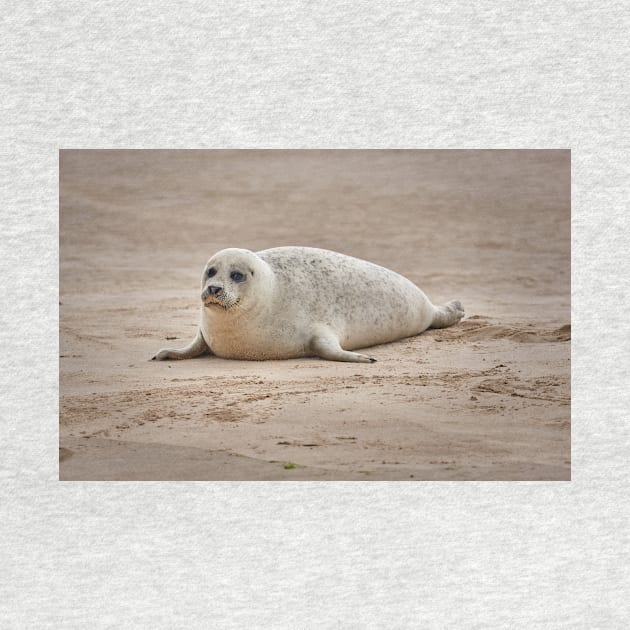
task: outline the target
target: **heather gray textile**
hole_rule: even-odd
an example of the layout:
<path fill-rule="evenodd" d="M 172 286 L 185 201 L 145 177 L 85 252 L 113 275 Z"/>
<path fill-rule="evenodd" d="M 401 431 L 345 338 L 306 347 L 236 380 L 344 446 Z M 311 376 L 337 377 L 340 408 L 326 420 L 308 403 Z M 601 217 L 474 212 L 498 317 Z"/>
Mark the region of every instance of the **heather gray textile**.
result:
<path fill-rule="evenodd" d="M 0 332 L 4 353 L 0 364 L 2 467 L 0 627 L 9 628 L 623 628 L 628 624 L 628 377 L 626 319 L 629 266 L 625 253 L 629 142 L 627 89 L 629 13 L 624 2 L 427 2 L 356 3 L 344 0 L 335 2 L 4 3 L 2 27 L 1 268 L 3 289 Z M 58 148 L 572 148 L 573 168 L 573 481 L 558 483 L 60 483 L 57 479 L 58 355 Z"/>

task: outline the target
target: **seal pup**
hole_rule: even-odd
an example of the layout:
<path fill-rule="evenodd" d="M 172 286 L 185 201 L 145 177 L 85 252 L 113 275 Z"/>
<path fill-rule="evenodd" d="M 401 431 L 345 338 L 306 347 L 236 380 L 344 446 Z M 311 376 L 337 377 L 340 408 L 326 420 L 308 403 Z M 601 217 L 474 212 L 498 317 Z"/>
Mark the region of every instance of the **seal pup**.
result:
<path fill-rule="evenodd" d="M 367 261 L 326 250 L 306 247 L 279 247 L 257 252 L 234 248 L 221 250 L 209 259 L 204 269 L 201 281 L 201 318 L 196 338 L 183 349 L 161 349 L 152 359 L 188 359 L 207 353 L 230 359 L 261 360 L 316 356 L 330 360 L 356 362 L 375 362 L 375 358 L 351 351 L 416 335 L 429 328 L 443 328 L 457 323 L 465 315 L 461 303 L 455 300 L 443 306 L 434 306 L 425 294 L 409 280 L 395 272 Z"/>

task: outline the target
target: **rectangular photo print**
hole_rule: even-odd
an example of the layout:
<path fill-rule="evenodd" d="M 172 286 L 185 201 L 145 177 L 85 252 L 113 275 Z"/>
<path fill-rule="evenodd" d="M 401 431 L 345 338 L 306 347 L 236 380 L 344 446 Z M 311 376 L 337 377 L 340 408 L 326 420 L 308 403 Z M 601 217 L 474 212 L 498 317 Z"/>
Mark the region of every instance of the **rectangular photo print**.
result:
<path fill-rule="evenodd" d="M 98 150 L 66 149 L 59 152 L 60 272 L 60 373 L 59 480 L 364 481 L 571 480 L 570 337 L 571 157 L 570 150 Z"/>

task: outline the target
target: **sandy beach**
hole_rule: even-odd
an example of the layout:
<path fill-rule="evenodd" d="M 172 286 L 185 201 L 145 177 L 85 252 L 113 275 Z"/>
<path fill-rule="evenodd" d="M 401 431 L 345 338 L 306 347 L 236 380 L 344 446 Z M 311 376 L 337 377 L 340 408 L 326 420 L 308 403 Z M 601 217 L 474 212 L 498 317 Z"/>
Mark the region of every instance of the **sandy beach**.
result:
<path fill-rule="evenodd" d="M 570 480 L 570 153 L 566 151 L 64 151 L 60 152 L 60 480 Z M 413 280 L 436 304 L 459 298 L 467 315 L 458 325 L 370 349 L 376 364 L 336 363 L 315 358 L 258 362 L 226 360 L 208 356 L 185 361 L 157 362 L 148 360 L 162 347 L 183 347 L 194 337 L 198 323 L 200 274 L 208 257 L 224 247 L 243 247 L 255 251 L 286 244 L 328 248 L 390 268 Z"/>

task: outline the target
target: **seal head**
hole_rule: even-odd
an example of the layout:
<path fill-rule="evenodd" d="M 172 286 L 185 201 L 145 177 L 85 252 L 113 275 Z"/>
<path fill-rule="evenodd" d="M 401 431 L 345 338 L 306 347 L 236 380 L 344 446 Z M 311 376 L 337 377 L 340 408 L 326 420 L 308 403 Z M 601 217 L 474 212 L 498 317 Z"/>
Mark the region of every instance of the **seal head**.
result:
<path fill-rule="evenodd" d="M 234 314 L 241 314 L 257 308 L 262 287 L 269 287 L 273 274 L 266 264 L 254 253 L 245 249 L 230 248 L 220 251 L 209 259 L 204 269 L 201 280 L 201 300 L 205 309 L 210 311 Z"/>

